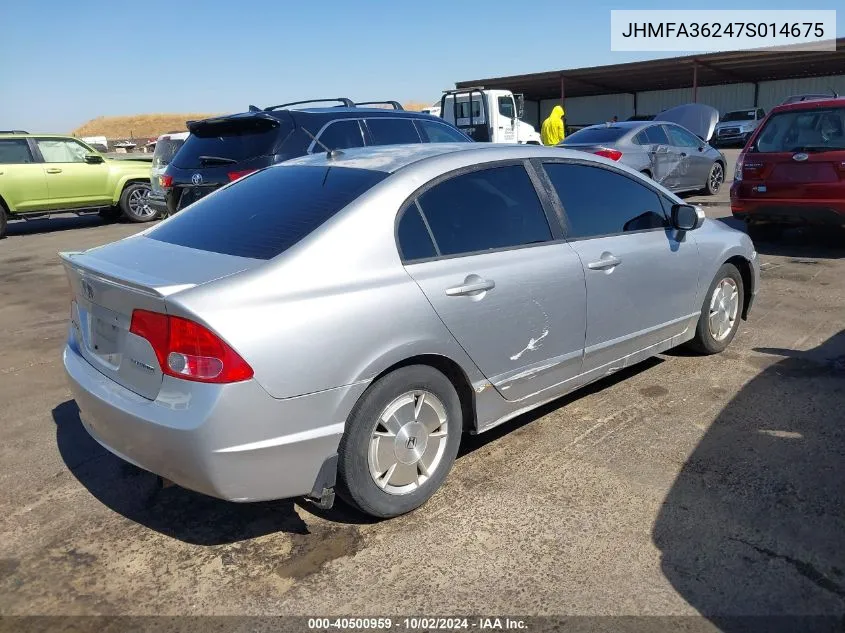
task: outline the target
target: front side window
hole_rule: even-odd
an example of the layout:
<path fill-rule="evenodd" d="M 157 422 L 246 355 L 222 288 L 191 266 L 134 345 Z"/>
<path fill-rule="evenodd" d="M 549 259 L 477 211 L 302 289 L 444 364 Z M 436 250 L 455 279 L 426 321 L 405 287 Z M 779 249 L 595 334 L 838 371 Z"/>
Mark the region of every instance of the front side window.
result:
<path fill-rule="evenodd" d="M 515 118 L 515 112 L 514 105 L 512 97 L 506 96 L 500 96 L 498 99 L 498 109 L 500 114 L 505 117 L 510 118 Z"/>
<path fill-rule="evenodd" d="M 367 120 L 367 125 L 373 138 L 374 145 L 386 145 L 416 143 L 420 143 L 421 140 L 412 119 L 388 118 L 373 118 Z"/>
<path fill-rule="evenodd" d="M 513 165 L 480 170 L 453 177 L 431 188 L 419 197 L 418 202 L 441 255 L 455 255 L 544 242 L 553 239 L 549 225 L 534 187 L 523 165 Z"/>
<path fill-rule="evenodd" d="M 26 164 L 34 162 L 32 154 L 25 139 L 0 139 L 0 164 Z"/>
<path fill-rule="evenodd" d="M 80 163 L 84 162 L 84 156 L 93 152 L 81 143 L 71 139 L 37 139 L 36 143 L 46 163 Z"/>
<path fill-rule="evenodd" d="M 360 125 L 357 120 L 341 120 L 329 124 L 318 137 L 319 143 L 314 143 L 311 152 L 316 153 L 327 152 L 326 147 L 330 150 L 364 147 L 364 143 Z"/>
<path fill-rule="evenodd" d="M 548 163 L 544 167 L 560 199 L 569 223 L 568 237 L 582 239 L 629 232 L 664 228 L 667 224 L 663 209 L 657 193 L 628 177 L 605 168 L 578 164 Z"/>
<path fill-rule="evenodd" d="M 439 123 L 435 121 L 423 120 L 421 119 L 416 121 L 417 126 L 424 141 L 431 143 L 458 142 L 469 142 L 469 139 L 461 132 L 445 124 Z"/>

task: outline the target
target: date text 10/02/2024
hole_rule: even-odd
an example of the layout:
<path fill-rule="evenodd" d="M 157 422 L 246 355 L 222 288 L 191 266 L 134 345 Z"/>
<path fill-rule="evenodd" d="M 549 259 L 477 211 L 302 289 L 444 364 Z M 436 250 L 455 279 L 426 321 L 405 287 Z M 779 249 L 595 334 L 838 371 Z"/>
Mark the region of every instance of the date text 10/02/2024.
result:
<path fill-rule="evenodd" d="M 389 618 L 308 618 L 308 628 L 312 630 L 383 630 L 396 629 L 413 631 L 420 630 L 528 630 L 527 623 L 523 620 L 518 618 L 486 617 L 468 618 L 464 617 L 448 618 L 436 617 L 415 617 L 395 619 Z"/>

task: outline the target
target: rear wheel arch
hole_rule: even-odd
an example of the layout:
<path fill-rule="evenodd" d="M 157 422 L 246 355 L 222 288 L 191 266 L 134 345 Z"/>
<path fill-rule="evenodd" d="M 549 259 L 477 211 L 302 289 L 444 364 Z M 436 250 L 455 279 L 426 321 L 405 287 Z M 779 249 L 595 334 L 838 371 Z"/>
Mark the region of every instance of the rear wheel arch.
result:
<path fill-rule="evenodd" d="M 117 205 L 119 203 L 121 195 L 128 186 L 135 184 L 144 184 L 151 185 L 151 178 L 135 177 L 131 176 L 121 180 L 120 180 L 115 190 L 113 197 L 113 204 Z"/>
<path fill-rule="evenodd" d="M 744 257 L 738 255 L 728 258 L 724 263 L 733 265 L 739 270 L 743 283 L 743 309 L 741 314 L 742 320 L 747 320 L 749 305 L 753 291 L 753 277 L 751 263 Z"/>
<path fill-rule="evenodd" d="M 439 371 L 447 377 L 457 391 L 461 404 L 463 420 L 463 430 L 468 431 L 475 428 L 476 413 L 474 392 L 469 379 L 459 364 L 451 359 L 437 354 L 422 354 L 413 356 L 393 364 L 382 371 L 372 379 L 371 384 L 383 377 L 401 368 L 413 365 L 424 365 L 429 366 Z"/>

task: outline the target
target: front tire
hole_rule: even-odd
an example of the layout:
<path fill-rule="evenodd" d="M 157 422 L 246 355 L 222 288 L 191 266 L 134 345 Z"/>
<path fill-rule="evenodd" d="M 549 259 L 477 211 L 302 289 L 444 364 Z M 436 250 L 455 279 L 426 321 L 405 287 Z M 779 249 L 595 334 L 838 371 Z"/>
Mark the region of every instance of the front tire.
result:
<path fill-rule="evenodd" d="M 738 329 L 744 305 L 744 291 L 742 277 L 738 269 L 732 264 L 726 263 L 721 266 L 708 290 L 703 303 L 694 338 L 690 341 L 689 346 L 697 352 L 707 355 L 719 353 L 726 349 L 733 339 Z"/>
<path fill-rule="evenodd" d="M 131 183 L 124 188 L 120 198 L 119 205 L 124 217 L 130 221 L 140 223 L 152 221 L 156 217 L 156 212 L 146 203 L 152 187 L 147 183 Z"/>
<path fill-rule="evenodd" d="M 708 175 L 707 181 L 705 184 L 705 190 L 708 195 L 716 195 L 724 182 L 724 167 L 719 161 L 714 162 Z"/>
<path fill-rule="evenodd" d="M 412 511 L 425 503 L 445 480 L 456 458 L 463 428 L 462 410 L 458 394 L 450 381 L 444 374 L 427 365 L 414 365 L 399 369 L 382 377 L 367 389 L 352 411 L 338 450 L 338 475 L 337 492 L 344 500 L 367 514 L 381 518 L 393 517 Z"/>

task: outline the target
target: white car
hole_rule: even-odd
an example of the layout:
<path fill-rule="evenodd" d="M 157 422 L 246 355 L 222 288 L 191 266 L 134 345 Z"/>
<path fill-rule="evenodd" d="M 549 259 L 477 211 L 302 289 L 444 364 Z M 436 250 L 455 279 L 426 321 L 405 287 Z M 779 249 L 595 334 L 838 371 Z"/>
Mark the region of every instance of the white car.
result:
<path fill-rule="evenodd" d="M 188 131 L 168 133 L 157 138 L 153 155 L 151 173 L 151 190 L 148 203 L 151 208 L 156 211 L 158 216 L 163 216 L 167 214 L 167 208 L 164 195 L 164 191 L 161 186 L 160 177 L 164 172 L 171 160 L 184 143 L 190 134 Z"/>

